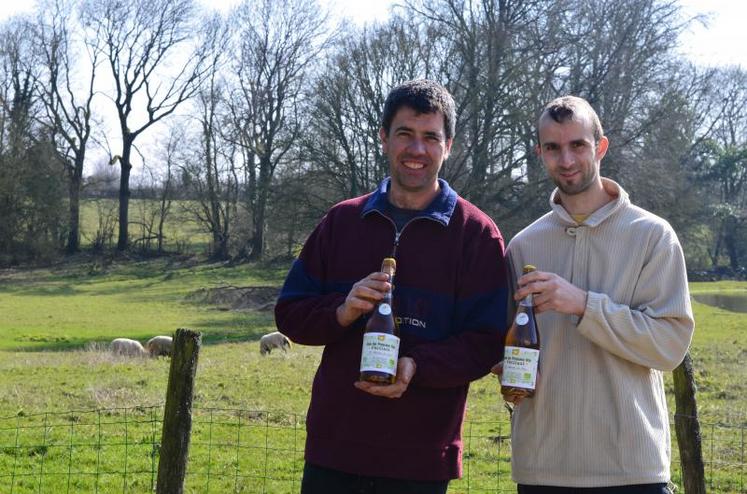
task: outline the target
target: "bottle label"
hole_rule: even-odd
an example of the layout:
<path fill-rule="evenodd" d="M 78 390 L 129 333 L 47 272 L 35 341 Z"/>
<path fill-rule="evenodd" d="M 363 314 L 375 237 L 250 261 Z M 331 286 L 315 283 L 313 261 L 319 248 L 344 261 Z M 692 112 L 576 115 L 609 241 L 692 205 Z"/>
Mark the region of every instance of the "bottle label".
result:
<path fill-rule="evenodd" d="M 387 303 L 381 303 L 378 308 L 378 312 L 383 315 L 387 316 L 392 313 L 391 306 Z"/>
<path fill-rule="evenodd" d="M 520 312 L 516 317 L 516 321 L 517 325 L 522 325 L 522 326 L 527 324 L 529 320 L 529 318 L 527 314 L 523 312 Z"/>
<path fill-rule="evenodd" d="M 535 349 L 511 346 L 505 346 L 503 365 L 503 372 L 501 382 L 502 385 L 529 389 L 534 389 L 536 385 L 537 372 L 539 360 L 540 351 Z"/>
<path fill-rule="evenodd" d="M 396 375 L 397 362 L 399 353 L 399 346 L 400 340 L 397 336 L 386 333 L 368 332 L 364 334 L 363 341 L 360 371 L 375 371 L 384 372 L 392 375 Z"/>

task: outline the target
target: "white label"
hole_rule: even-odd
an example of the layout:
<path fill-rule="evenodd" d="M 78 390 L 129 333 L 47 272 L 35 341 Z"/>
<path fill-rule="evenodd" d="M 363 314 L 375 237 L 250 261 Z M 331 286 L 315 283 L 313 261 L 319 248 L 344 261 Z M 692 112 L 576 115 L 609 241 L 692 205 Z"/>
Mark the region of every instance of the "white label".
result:
<path fill-rule="evenodd" d="M 383 303 L 379 305 L 378 312 L 383 315 L 387 316 L 392 313 L 391 307 L 388 303 Z"/>
<path fill-rule="evenodd" d="M 529 389 L 534 389 L 536 385 L 537 372 L 539 360 L 539 350 L 521 347 L 506 346 L 504 351 L 503 370 L 501 385 Z"/>
<path fill-rule="evenodd" d="M 526 313 L 522 312 L 517 315 L 516 319 L 516 323 L 519 325 L 525 325 L 528 323 L 529 319 L 528 315 Z"/>
<path fill-rule="evenodd" d="M 361 359 L 360 371 L 375 371 L 384 372 L 392 375 L 396 375 L 400 339 L 395 335 L 384 333 L 369 332 L 364 334 Z"/>

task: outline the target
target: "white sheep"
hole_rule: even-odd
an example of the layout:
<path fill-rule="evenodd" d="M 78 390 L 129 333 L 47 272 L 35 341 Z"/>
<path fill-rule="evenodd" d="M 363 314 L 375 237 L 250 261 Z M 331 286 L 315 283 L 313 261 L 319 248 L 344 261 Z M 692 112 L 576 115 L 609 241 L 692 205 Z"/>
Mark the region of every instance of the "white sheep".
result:
<path fill-rule="evenodd" d="M 168 336 L 156 336 L 147 341 L 145 348 L 151 357 L 166 356 L 170 356 L 172 349 L 172 337 Z"/>
<path fill-rule="evenodd" d="M 135 340 L 124 338 L 116 338 L 111 343 L 110 348 L 113 354 L 127 356 L 143 356 L 147 354 L 141 343 Z"/>
<path fill-rule="evenodd" d="M 260 354 L 263 355 L 270 353 L 273 348 L 277 348 L 282 349 L 285 353 L 292 346 L 290 340 L 286 336 L 279 332 L 275 331 L 264 335 L 260 339 L 259 346 L 260 344 Z"/>

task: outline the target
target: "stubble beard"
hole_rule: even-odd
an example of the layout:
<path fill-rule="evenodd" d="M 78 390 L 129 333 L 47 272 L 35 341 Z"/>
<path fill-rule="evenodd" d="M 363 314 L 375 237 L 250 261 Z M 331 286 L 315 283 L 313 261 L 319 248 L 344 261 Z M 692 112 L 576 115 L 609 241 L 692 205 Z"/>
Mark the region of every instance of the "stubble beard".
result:
<path fill-rule="evenodd" d="M 404 169 L 392 170 L 391 177 L 400 189 L 407 192 L 417 192 L 428 191 L 435 187 L 438 177 L 438 171 L 434 175 L 430 169 L 426 175 L 419 179 L 408 179 L 404 165 L 399 165 Z"/>
<path fill-rule="evenodd" d="M 417 192 L 428 191 L 434 188 L 434 184 L 437 182 L 437 178 L 435 176 L 431 181 L 430 177 L 426 180 L 419 181 L 416 183 L 403 180 L 397 177 L 392 177 L 400 189 L 404 191 L 409 192 L 415 193 Z"/>
<path fill-rule="evenodd" d="M 553 181 L 563 194 L 570 196 L 580 194 L 589 189 L 589 188 L 597 178 L 598 174 L 594 169 L 591 173 L 583 175 L 582 181 L 576 184 L 567 184 L 563 182 L 562 178 L 553 178 Z"/>

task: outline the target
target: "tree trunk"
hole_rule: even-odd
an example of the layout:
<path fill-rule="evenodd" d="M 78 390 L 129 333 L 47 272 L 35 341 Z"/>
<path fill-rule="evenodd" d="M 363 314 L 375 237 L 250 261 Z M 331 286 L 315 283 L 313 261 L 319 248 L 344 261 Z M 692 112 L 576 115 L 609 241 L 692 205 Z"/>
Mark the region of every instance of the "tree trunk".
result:
<path fill-rule="evenodd" d="M 128 229 L 128 216 L 130 192 L 129 181 L 131 170 L 130 158 L 132 146 L 132 138 L 125 138 L 123 145 L 123 153 L 120 159 L 120 167 L 121 171 L 120 178 L 119 201 L 119 228 L 117 250 L 122 251 L 127 250 L 129 246 Z"/>
<path fill-rule="evenodd" d="M 725 230 L 724 241 L 731 269 L 735 271 L 740 267 L 739 259 L 739 251 L 738 246 L 739 242 L 738 238 L 739 226 L 737 219 L 731 215 L 730 217 L 726 219 L 727 226 Z"/>
<path fill-rule="evenodd" d="M 162 204 L 157 232 L 157 254 L 162 256 L 163 252 L 164 229 L 165 217 L 165 212 Z"/>
<path fill-rule="evenodd" d="M 252 248 L 249 257 L 250 260 L 260 260 L 264 254 L 265 241 L 264 236 L 266 225 L 266 211 L 272 177 L 272 165 L 270 156 L 263 156 L 260 158 L 259 171 L 259 179 L 257 184 L 255 208 L 253 214 L 254 221 L 253 230 L 253 237 L 251 241 Z"/>
<path fill-rule="evenodd" d="M 219 244 L 219 255 L 221 260 L 227 260 L 229 257 L 229 240 L 228 236 L 223 236 Z"/>
<path fill-rule="evenodd" d="M 74 254 L 80 250 L 80 197 L 81 179 L 74 173 L 70 179 L 69 190 L 69 228 L 66 252 L 69 254 Z"/>
<path fill-rule="evenodd" d="M 260 194 L 260 197 L 256 205 L 255 221 L 251 243 L 251 251 L 249 255 L 249 260 L 260 260 L 264 253 L 264 241 L 265 219 L 265 215 L 266 201 L 263 197 L 264 194 Z"/>

